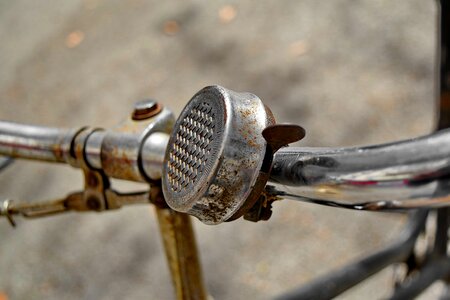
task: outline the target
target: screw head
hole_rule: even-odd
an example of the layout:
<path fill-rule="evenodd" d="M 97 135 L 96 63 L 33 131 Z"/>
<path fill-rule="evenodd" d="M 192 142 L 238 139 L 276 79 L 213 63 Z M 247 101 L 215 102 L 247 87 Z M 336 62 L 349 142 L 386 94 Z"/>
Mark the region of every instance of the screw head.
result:
<path fill-rule="evenodd" d="M 142 120 L 147 119 L 156 115 L 161 111 L 162 107 L 159 103 L 154 100 L 150 99 L 146 99 L 135 103 L 134 108 L 132 115 L 132 119 L 135 120 Z"/>

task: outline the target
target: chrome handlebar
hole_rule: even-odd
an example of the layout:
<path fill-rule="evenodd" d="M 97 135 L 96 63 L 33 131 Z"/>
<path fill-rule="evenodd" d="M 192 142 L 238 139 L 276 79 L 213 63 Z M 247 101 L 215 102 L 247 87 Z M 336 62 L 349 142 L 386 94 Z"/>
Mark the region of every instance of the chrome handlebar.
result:
<path fill-rule="evenodd" d="M 386 144 L 365 147 L 345 148 L 283 148 L 276 153 L 270 179 L 273 182 L 285 185 L 288 193 L 312 199 L 332 201 L 329 204 L 363 206 L 358 209 L 369 209 L 374 210 L 404 208 L 446 206 L 450 205 L 450 188 L 447 183 L 450 173 L 450 130 L 444 130 L 429 135 L 413 139 Z"/>
<path fill-rule="evenodd" d="M 0 121 L 0 154 L 11 157 L 30 159 L 52 162 L 66 162 L 69 155 L 71 141 L 79 130 L 73 129 L 60 129 L 19 124 L 10 122 Z"/>

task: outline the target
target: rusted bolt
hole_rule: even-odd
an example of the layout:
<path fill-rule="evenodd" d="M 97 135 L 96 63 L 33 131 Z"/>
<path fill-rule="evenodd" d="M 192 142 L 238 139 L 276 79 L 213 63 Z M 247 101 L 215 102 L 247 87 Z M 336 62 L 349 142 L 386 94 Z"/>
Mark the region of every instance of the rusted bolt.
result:
<path fill-rule="evenodd" d="M 87 207 L 91 210 L 99 210 L 101 207 L 100 199 L 94 196 L 90 196 L 86 201 L 86 203 Z"/>
<path fill-rule="evenodd" d="M 162 106 L 157 102 L 153 100 L 150 99 L 146 100 L 140 101 L 134 104 L 134 110 L 132 114 L 132 119 L 135 120 L 142 120 L 147 119 L 156 115 L 162 110 Z"/>

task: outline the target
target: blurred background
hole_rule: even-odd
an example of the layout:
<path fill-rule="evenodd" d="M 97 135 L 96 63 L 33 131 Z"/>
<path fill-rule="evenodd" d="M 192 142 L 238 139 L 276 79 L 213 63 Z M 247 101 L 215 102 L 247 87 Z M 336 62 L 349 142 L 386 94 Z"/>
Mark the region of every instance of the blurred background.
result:
<path fill-rule="evenodd" d="M 301 124 L 308 132 L 300 146 L 345 146 L 378 143 L 413 137 L 430 132 L 434 126 L 434 73 L 436 9 L 433 1 L 342 0 L 328 1 L 301 0 L 283 1 L 108 1 L 94 0 L 72 1 L 10 1 L 0 0 L 0 119 L 40 125 L 71 127 L 90 125 L 108 128 L 128 117 L 134 102 L 147 97 L 155 98 L 178 114 L 193 94 L 206 85 L 219 84 L 237 91 L 249 91 L 259 96 L 273 111 L 278 121 Z M 137 206 L 107 213 L 70 214 L 28 221 L 18 218 L 18 228 L 12 229 L 5 220 L 0 220 L 0 299 L 170 299 L 174 296 L 153 210 L 147 206 Z M 195 225 L 207 288 L 214 299 L 267 299 L 369 253 L 395 238 L 405 219 L 399 215 L 358 212 L 322 207 L 285 200 L 275 204 L 273 216 L 268 222 L 252 223 L 241 220 L 210 227 L 196 221 Z M 27 201 L 53 199 L 82 187 L 81 172 L 67 167 L 31 162 L 18 161 L 0 175 L 0 199 L 8 198 Z M 389 295 L 393 271 L 388 269 L 344 295 L 341 299 L 378 299 Z M 423 297 L 434 298 L 429 290 Z"/>

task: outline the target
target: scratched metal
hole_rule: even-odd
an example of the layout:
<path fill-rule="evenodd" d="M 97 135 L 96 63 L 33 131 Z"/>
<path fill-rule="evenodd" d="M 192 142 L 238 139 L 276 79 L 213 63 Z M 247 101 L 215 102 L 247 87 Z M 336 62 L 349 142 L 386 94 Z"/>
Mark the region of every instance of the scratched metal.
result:
<path fill-rule="evenodd" d="M 272 117 L 258 97 L 249 93 L 237 93 L 218 86 L 213 86 L 205 88 L 196 94 L 187 105 L 177 121 L 167 149 L 163 175 L 163 189 L 167 202 L 173 209 L 191 214 L 208 224 L 218 224 L 232 217 L 246 201 L 259 178 L 261 168 L 266 150 L 266 142 L 261 133 L 263 129 L 274 122 Z"/>

